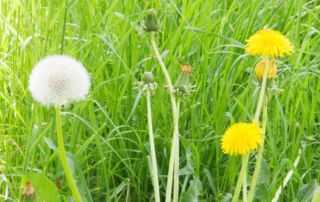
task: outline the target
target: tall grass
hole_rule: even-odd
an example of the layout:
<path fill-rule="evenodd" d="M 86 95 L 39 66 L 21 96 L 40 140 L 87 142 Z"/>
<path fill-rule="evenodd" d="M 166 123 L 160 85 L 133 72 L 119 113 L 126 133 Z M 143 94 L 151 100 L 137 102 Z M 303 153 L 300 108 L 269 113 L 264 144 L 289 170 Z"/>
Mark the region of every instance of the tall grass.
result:
<path fill-rule="evenodd" d="M 152 184 L 148 169 L 148 134 L 146 124 L 146 102 L 135 88 L 135 82 L 139 80 L 144 71 L 154 69 L 159 86 L 166 84 L 150 47 L 148 35 L 139 35 L 138 26 L 142 20 L 146 10 L 152 7 L 158 11 L 161 27 L 159 47 L 170 74 L 177 79 L 181 63 L 190 63 L 193 68 L 192 82 L 196 87 L 190 98 L 181 103 L 180 132 L 180 165 L 181 169 L 180 184 L 183 193 L 192 184 L 197 183 L 200 199 L 207 201 L 221 201 L 228 192 L 232 194 L 240 166 L 240 159 L 223 155 L 220 146 L 221 134 L 230 122 L 242 120 L 252 120 L 258 93 L 255 89 L 259 82 L 253 75 L 255 60 L 244 53 L 245 40 L 256 31 L 265 27 L 273 28 L 285 34 L 295 45 L 295 53 L 279 64 L 279 75 L 275 84 L 278 90 L 269 102 L 268 125 L 261 176 L 257 190 L 257 196 L 263 196 L 266 201 L 270 200 L 290 169 L 301 147 L 301 160 L 286 188 L 281 192 L 280 201 L 295 201 L 300 187 L 314 180 L 320 181 L 320 95 L 320 54 L 319 50 L 320 36 L 319 2 L 302 0 L 282 1 L 253 0 L 243 1 L 209 1 L 193 0 L 159 1 L 120 0 L 108 1 L 45 0 L 40 1 L 6 0 L 0 2 L 0 158 L 5 161 L 5 168 L 2 172 L 8 180 L 10 199 L 17 200 L 21 197 L 21 176 L 31 172 L 43 172 L 53 181 L 64 172 L 54 152 L 48 145 L 49 140 L 56 143 L 54 109 L 45 109 L 33 101 L 27 89 L 29 73 L 36 62 L 46 55 L 63 53 L 74 57 L 83 62 L 91 74 L 93 84 L 88 100 L 64 108 L 62 117 L 66 150 L 73 153 L 82 186 L 91 194 L 93 201 L 148 201 L 153 197 Z M 160 178 L 161 195 L 164 197 L 172 134 L 170 99 L 165 88 L 158 88 L 152 100 L 152 107 L 155 141 Z M 69 195 L 68 189 L 62 189 L 64 197 Z M 254 165 L 249 165 L 249 174 L 253 172 Z M 62 187 L 67 188 L 67 183 L 63 178 Z"/>

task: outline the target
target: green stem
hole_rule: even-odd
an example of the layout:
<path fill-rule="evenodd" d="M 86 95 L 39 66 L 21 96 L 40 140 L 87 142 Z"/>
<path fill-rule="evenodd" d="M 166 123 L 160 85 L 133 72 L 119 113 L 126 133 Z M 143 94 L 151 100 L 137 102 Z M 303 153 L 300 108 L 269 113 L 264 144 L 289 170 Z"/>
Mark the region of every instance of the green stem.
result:
<path fill-rule="evenodd" d="M 248 202 L 247 191 L 247 179 L 246 181 L 247 175 L 247 170 L 246 170 L 244 175 L 243 178 L 243 187 L 242 185 L 243 191 L 243 202 Z"/>
<path fill-rule="evenodd" d="M 157 47 L 155 40 L 155 34 L 153 31 L 151 34 L 151 42 L 152 48 L 157 59 L 160 65 L 162 71 L 165 77 L 168 88 L 169 93 L 172 107 L 173 121 L 174 126 L 177 126 L 178 126 L 178 119 L 179 117 L 175 115 L 177 110 L 177 104 L 176 99 L 174 95 L 174 88 L 172 84 L 171 79 L 163 61 Z M 170 202 L 171 200 L 172 190 L 173 172 L 175 157 L 175 147 L 180 144 L 179 143 L 179 139 L 178 137 L 179 133 L 179 129 L 176 127 L 174 128 L 173 137 L 171 148 L 171 151 L 169 163 L 168 173 L 167 177 L 166 196 L 166 202 Z M 179 176 L 178 176 L 174 178 L 177 180 Z"/>
<path fill-rule="evenodd" d="M 242 163 L 240 172 L 236 187 L 233 197 L 232 202 L 237 202 L 240 194 L 241 187 L 243 183 L 245 178 L 246 178 L 247 167 L 249 156 L 250 155 L 245 155 L 247 156 L 242 156 Z M 245 195 L 246 195 L 246 193 L 242 194 Z"/>
<path fill-rule="evenodd" d="M 250 190 L 248 196 L 248 202 L 249 202 L 253 201 L 255 190 L 260 172 L 261 168 L 262 156 L 264 149 L 264 143 L 266 130 L 267 120 L 267 106 L 268 98 L 266 93 L 263 106 L 263 111 L 262 130 L 262 144 L 259 148 L 258 152 L 257 159 L 250 187 Z"/>
<path fill-rule="evenodd" d="M 166 193 L 166 197 L 165 201 L 168 202 L 170 202 L 172 198 L 171 199 L 172 192 L 173 174 L 174 165 L 175 157 L 175 146 L 177 143 L 175 142 L 178 142 L 177 135 L 173 134 L 173 139 L 171 147 L 171 151 L 169 163 L 168 174 L 167 178 Z"/>
<path fill-rule="evenodd" d="M 269 71 L 270 67 L 269 66 L 269 62 L 266 58 L 266 67 L 264 73 L 263 79 L 260 92 L 257 106 L 254 118 L 254 121 L 258 123 L 262 107 L 264 96 L 266 88 L 267 80 L 267 75 Z"/>
<path fill-rule="evenodd" d="M 253 200 L 258 179 L 260 173 L 262 157 L 264 148 L 264 143 L 266 126 L 267 122 L 267 96 L 265 92 L 266 88 L 267 80 L 267 76 L 270 66 L 269 68 L 268 60 L 266 60 L 266 66 L 261 87 L 260 94 L 254 119 L 254 122 L 258 123 L 259 121 L 260 113 L 263 106 L 263 111 L 262 132 L 262 143 L 260 147 L 259 148 L 256 162 L 254 172 L 250 186 L 250 188 L 248 196 L 248 202 L 250 202 Z"/>
<path fill-rule="evenodd" d="M 175 145 L 174 150 L 175 148 L 175 155 L 174 153 L 175 158 L 174 165 L 174 185 L 173 198 L 173 202 L 178 202 L 179 194 L 179 122 L 180 104 L 180 99 L 177 99 L 177 106 L 176 111 L 174 114 L 176 122 L 174 124 L 174 137 L 176 138 Z"/>
<path fill-rule="evenodd" d="M 66 152 L 64 147 L 64 143 L 62 131 L 61 114 L 61 106 L 56 106 L 56 125 L 58 144 L 58 155 L 62 164 L 65 174 L 66 177 L 71 190 L 72 190 L 73 195 L 76 202 L 82 202 L 82 200 L 79 192 L 74 179 L 72 175 L 72 173 L 68 163 L 67 158 Z"/>
<path fill-rule="evenodd" d="M 149 89 L 148 87 L 146 91 L 147 103 L 147 112 L 148 122 L 149 138 L 151 157 L 151 164 L 152 166 L 151 171 L 152 173 L 151 174 L 153 185 L 155 196 L 155 202 L 160 202 L 159 183 L 158 177 L 157 162 L 155 150 L 154 138 L 153 131 L 152 119 L 151 102 L 151 94 Z"/>
<path fill-rule="evenodd" d="M 153 32 L 151 32 L 151 44 L 156 57 L 160 65 L 162 71 L 165 77 L 168 87 L 170 95 L 170 96 L 174 98 L 173 94 L 174 88 L 172 84 L 171 79 L 168 72 L 166 67 L 164 63 L 158 50 L 157 45 L 155 39 L 155 33 Z"/>

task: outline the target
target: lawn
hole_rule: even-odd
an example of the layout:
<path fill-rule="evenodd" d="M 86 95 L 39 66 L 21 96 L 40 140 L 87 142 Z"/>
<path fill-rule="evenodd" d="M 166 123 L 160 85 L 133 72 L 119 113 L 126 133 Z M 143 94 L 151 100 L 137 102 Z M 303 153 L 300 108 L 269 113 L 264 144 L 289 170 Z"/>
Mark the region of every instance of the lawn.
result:
<path fill-rule="evenodd" d="M 91 76 L 91 87 L 86 99 L 62 107 L 62 124 L 65 146 L 78 188 L 86 201 L 127 201 L 138 202 L 155 200 L 150 171 L 150 149 L 147 119 L 147 108 L 146 95 L 139 90 L 139 82 L 145 71 L 153 71 L 157 87 L 151 99 L 154 137 L 158 166 L 161 201 L 165 198 L 167 178 L 173 133 L 172 114 L 168 85 L 153 51 L 149 33 L 143 31 L 143 22 L 149 9 L 155 8 L 160 30 L 154 36 L 162 58 L 174 83 L 179 77 L 182 64 L 190 64 L 192 71 L 190 79 L 192 90 L 181 102 L 179 121 L 180 145 L 180 201 L 231 201 L 241 166 L 241 157 L 225 155 L 221 147 L 221 139 L 226 129 L 233 123 L 242 121 L 247 122 L 253 119 L 260 91 L 260 82 L 255 75 L 255 66 L 259 60 L 259 56 L 252 56 L 245 52 L 246 40 L 259 30 L 266 28 L 279 31 L 290 40 L 294 48 L 293 54 L 277 59 L 278 72 L 276 78 L 268 82 L 268 113 L 261 172 L 259 177 L 254 201 L 271 201 L 289 171 L 294 171 L 292 176 L 283 190 L 278 201 L 311 201 L 314 190 L 319 186 L 320 178 L 320 2 L 316 0 L 251 0 L 245 1 L 219 0 L 215 1 L 193 0 L 161 0 L 155 1 L 116 0 L 1 0 L 0 5 L 0 190 L 0 201 L 20 201 L 27 180 L 31 181 L 37 201 L 68 201 L 72 194 L 56 151 L 57 144 L 55 110 L 51 107 L 44 107 L 33 99 L 28 87 L 30 73 L 39 60 L 46 56 L 59 54 L 68 55 L 83 63 Z M 249 185 L 255 166 L 257 151 L 250 153 L 247 180 Z"/>

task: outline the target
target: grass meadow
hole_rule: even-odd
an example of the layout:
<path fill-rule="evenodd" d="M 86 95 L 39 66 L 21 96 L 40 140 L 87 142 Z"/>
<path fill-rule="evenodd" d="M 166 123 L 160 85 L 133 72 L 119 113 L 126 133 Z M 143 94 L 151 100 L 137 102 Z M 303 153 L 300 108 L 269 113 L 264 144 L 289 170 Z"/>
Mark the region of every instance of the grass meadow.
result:
<path fill-rule="evenodd" d="M 153 71 L 158 87 L 152 97 L 152 113 L 161 197 L 164 198 L 171 146 L 173 125 L 170 98 L 165 87 L 166 83 L 152 51 L 148 33 L 141 33 L 140 25 L 148 9 L 155 8 L 161 31 L 155 35 L 160 52 L 174 82 L 179 76 L 181 64 L 188 63 L 192 66 L 191 84 L 195 86 L 189 97 L 181 102 L 180 123 L 180 201 L 230 201 L 240 169 L 241 159 L 223 154 L 220 143 L 222 135 L 230 123 L 252 120 L 259 93 L 259 82 L 254 74 L 254 67 L 259 59 L 244 53 L 246 40 L 257 31 L 267 27 L 280 31 L 291 41 L 294 47 L 294 53 L 278 61 L 278 74 L 272 85 L 274 89 L 269 101 L 265 147 L 255 201 L 271 201 L 290 169 L 294 171 L 290 180 L 282 192 L 279 201 L 310 201 L 310 190 L 320 184 L 320 50 L 320 2 L 316 0 L 253 0 L 243 1 L 221 0 L 213 1 L 191 0 L 161 0 L 155 1 L 119 0 L 0 0 L 0 180 L 0 201 L 20 201 L 25 181 L 37 173 L 47 176 L 48 183 L 42 180 L 32 183 L 37 197 L 45 186 L 49 195 L 57 189 L 60 196 L 59 200 L 53 199 L 48 201 L 67 201 L 72 194 L 64 177 L 62 166 L 54 151 L 57 143 L 55 131 L 55 111 L 34 101 L 28 89 L 29 75 L 35 64 L 45 56 L 55 54 L 70 55 L 83 63 L 90 73 L 92 83 L 88 97 L 83 101 L 68 105 L 62 109 L 62 118 L 65 146 L 70 155 L 72 166 L 76 173 L 79 188 L 89 201 L 130 201 L 134 202 L 153 201 L 153 192 L 148 163 L 149 152 L 146 99 L 136 88 L 144 71 Z M 254 167 L 255 152 L 250 157 L 247 173 L 252 174 Z M 296 168 L 293 164 L 300 151 L 302 155 Z"/>

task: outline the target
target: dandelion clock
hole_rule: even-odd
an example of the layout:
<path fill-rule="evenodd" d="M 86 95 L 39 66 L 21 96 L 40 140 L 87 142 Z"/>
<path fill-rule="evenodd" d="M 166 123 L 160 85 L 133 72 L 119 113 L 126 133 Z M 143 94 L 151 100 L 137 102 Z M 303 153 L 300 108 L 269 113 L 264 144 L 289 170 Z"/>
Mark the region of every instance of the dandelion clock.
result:
<path fill-rule="evenodd" d="M 48 105 L 59 106 L 67 104 L 73 101 L 81 100 L 85 98 L 88 93 L 90 85 L 90 79 L 89 75 L 87 71 L 81 63 L 70 57 L 67 56 L 57 55 L 46 57 L 38 62 L 34 68 L 30 76 L 29 85 L 29 89 L 34 99 L 44 105 Z"/>
<path fill-rule="evenodd" d="M 81 202 L 82 200 L 70 167 L 67 160 L 62 131 L 61 114 L 61 106 L 69 103 L 73 101 L 78 101 L 84 99 L 88 93 L 90 86 L 90 78 L 88 72 L 82 64 L 69 56 L 57 55 L 46 57 L 38 62 L 31 73 L 29 81 L 29 89 L 34 99 L 45 106 L 54 106 L 56 110 L 56 128 L 58 144 L 58 148 L 57 153 L 63 167 L 65 175 L 74 198 L 75 202 Z"/>

